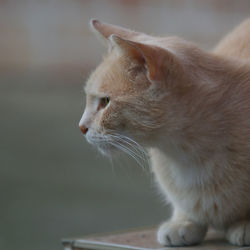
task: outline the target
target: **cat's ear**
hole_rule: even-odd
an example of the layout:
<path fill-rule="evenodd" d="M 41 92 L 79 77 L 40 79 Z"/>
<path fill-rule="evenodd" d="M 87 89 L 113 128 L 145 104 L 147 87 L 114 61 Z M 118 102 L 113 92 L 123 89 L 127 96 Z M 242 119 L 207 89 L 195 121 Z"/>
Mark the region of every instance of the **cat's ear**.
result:
<path fill-rule="evenodd" d="M 170 52 L 165 49 L 161 48 L 157 46 L 141 43 L 129 40 L 127 40 L 115 35 L 111 35 L 110 39 L 113 45 L 117 47 L 118 51 L 128 57 L 129 59 L 134 61 L 138 65 L 146 68 L 147 74 L 148 79 L 155 82 L 160 81 L 165 78 L 167 73 L 178 64 L 174 55 Z"/>
<path fill-rule="evenodd" d="M 113 34 L 114 34 L 121 37 L 125 39 L 130 39 L 135 36 L 139 34 L 141 34 L 140 33 L 127 29 L 117 26 L 101 22 L 101 21 L 95 19 L 91 19 L 90 22 L 90 28 L 93 33 L 97 35 L 97 37 L 107 45 L 109 45 L 110 42 L 109 37 Z"/>

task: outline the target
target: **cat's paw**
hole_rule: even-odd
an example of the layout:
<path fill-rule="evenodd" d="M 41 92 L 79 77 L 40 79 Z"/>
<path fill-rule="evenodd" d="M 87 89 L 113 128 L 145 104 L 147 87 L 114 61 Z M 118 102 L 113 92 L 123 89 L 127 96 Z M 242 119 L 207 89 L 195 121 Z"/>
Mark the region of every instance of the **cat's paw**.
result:
<path fill-rule="evenodd" d="M 234 245 L 243 246 L 249 246 L 250 244 L 250 221 L 241 221 L 230 226 L 227 231 L 226 233 L 226 237 L 229 242 Z"/>
<path fill-rule="evenodd" d="M 205 226 L 198 225 L 191 221 L 170 221 L 162 224 L 159 229 L 157 235 L 158 242 L 162 245 L 167 246 L 186 246 L 198 244 L 204 239 L 207 229 L 207 227 Z"/>

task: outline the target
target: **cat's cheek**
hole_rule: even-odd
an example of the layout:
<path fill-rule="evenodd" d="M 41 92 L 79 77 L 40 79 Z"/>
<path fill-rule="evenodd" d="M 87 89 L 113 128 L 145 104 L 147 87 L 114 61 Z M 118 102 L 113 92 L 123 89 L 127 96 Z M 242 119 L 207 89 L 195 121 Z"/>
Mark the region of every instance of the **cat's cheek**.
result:
<path fill-rule="evenodd" d="M 104 117 L 106 118 L 102 118 L 99 122 L 99 124 L 100 130 L 105 131 L 113 129 L 112 123 L 110 122 L 108 118 Z"/>
<path fill-rule="evenodd" d="M 99 122 L 100 128 L 105 131 L 106 130 L 116 130 L 119 125 L 119 118 L 120 120 L 119 114 L 118 114 L 111 108 L 108 109 L 104 111 L 103 112 Z"/>

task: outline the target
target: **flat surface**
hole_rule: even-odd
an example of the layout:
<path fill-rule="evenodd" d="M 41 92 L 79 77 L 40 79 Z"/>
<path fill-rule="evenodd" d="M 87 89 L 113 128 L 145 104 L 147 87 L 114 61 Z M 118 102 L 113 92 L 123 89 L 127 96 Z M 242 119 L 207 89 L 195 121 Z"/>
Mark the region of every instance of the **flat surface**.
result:
<path fill-rule="evenodd" d="M 156 228 L 147 228 L 149 229 L 137 230 L 139 231 L 134 230 L 125 232 L 110 234 L 106 234 L 86 237 L 62 240 L 66 250 L 94 249 L 99 250 L 110 249 L 108 250 L 125 249 L 132 249 L 136 250 L 149 249 L 156 249 L 160 250 L 167 249 L 175 249 L 182 250 L 186 249 L 217 250 L 231 250 L 250 249 L 250 247 L 244 247 L 244 248 L 231 245 L 225 240 L 223 234 L 212 230 L 209 231 L 205 240 L 201 245 L 188 247 L 163 247 L 157 243 L 156 238 Z"/>

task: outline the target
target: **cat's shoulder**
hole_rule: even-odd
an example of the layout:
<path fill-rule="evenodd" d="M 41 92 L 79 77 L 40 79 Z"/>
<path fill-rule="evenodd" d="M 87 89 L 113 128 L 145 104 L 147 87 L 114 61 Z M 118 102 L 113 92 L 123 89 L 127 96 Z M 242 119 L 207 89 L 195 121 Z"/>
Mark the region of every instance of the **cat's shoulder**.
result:
<path fill-rule="evenodd" d="M 214 51 L 217 54 L 231 57 L 235 57 L 241 59 L 250 59 L 250 18 L 248 18 L 239 25 L 230 33 L 223 38 L 215 48 Z"/>

